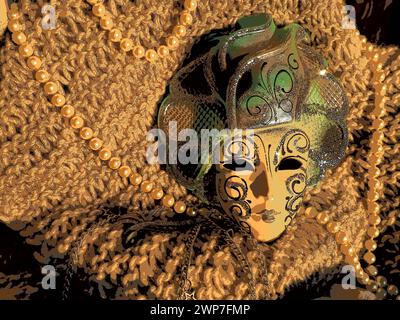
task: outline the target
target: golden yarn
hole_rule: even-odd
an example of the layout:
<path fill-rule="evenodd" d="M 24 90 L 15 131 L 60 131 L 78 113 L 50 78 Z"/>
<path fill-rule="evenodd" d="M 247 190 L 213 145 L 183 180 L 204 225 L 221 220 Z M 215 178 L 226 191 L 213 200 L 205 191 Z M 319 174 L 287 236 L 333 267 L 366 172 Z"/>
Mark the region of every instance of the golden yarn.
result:
<path fill-rule="evenodd" d="M 9 29 L 12 33 L 12 39 L 19 47 L 19 54 L 25 58 L 30 58 L 27 63 L 31 70 L 37 70 L 35 77 L 37 81 L 44 84 L 43 88 L 45 93 L 53 96 L 49 99 L 52 105 L 58 107 L 63 107 L 60 111 L 63 116 L 68 118 L 71 117 L 70 124 L 73 129 L 80 129 L 79 136 L 85 140 L 90 140 L 93 136 L 93 130 L 89 127 L 83 127 L 85 123 L 82 117 L 75 114 L 75 110 L 71 105 L 65 106 L 66 100 L 64 95 L 57 93 L 58 89 L 58 84 L 50 80 L 50 74 L 45 70 L 39 69 L 42 65 L 40 58 L 36 57 L 31 57 L 33 54 L 33 47 L 29 44 L 25 44 L 27 40 L 26 35 L 20 31 L 20 25 L 17 16 L 9 24 Z M 158 56 L 166 57 L 170 50 L 176 49 L 176 42 L 170 43 L 166 42 L 169 47 L 162 45 L 156 50 L 150 48 L 146 51 L 139 45 L 134 45 L 133 41 L 128 38 L 124 38 L 120 29 L 112 29 L 113 22 L 104 5 L 99 1 L 87 1 L 93 5 L 92 10 L 93 15 L 100 18 L 100 26 L 106 30 L 110 30 L 109 37 L 112 42 L 119 42 L 121 50 L 127 53 L 133 50 L 135 58 L 141 58 L 144 56 L 147 61 L 151 63 L 155 61 Z M 179 20 L 182 24 L 177 24 L 174 28 L 172 33 L 182 38 L 186 35 L 186 26 L 190 25 L 193 21 L 192 16 L 188 10 L 195 10 L 197 6 L 196 1 L 190 1 L 183 5 L 187 10 L 184 10 L 180 16 Z M 113 170 L 118 170 L 122 164 L 121 159 L 117 157 L 112 157 L 112 152 L 105 147 L 99 151 L 99 158 L 104 161 L 108 161 L 109 168 Z M 165 195 L 161 203 L 167 207 L 173 207 L 177 213 L 182 213 L 187 207 L 180 202 L 174 206 L 174 200 L 173 196 Z M 136 176 L 129 180 L 135 185 L 140 185 L 140 190 L 144 193 L 150 193 L 153 188 L 153 183 L 149 181 L 144 181 Z M 133 170 L 127 166 L 123 164 L 124 170 L 119 172 L 119 176 L 123 178 L 128 178 L 127 173 Z M 100 140 L 96 140 L 89 144 L 90 149 L 94 151 L 100 149 Z M 154 195 L 153 200 L 160 200 L 159 193 Z"/>
<path fill-rule="evenodd" d="M 100 150 L 104 145 L 132 169 L 131 175 L 138 173 L 141 179 L 160 183 L 159 187 L 179 200 L 185 192 L 165 174 L 152 167 L 143 167 L 143 135 L 128 132 L 131 125 L 135 127 L 135 132 L 142 132 L 154 123 L 156 101 L 160 99 L 168 80 L 177 69 L 192 42 L 191 38 L 234 23 L 239 17 L 256 12 L 270 12 L 279 24 L 300 21 L 311 33 L 312 44 L 330 60 L 329 71 L 339 75 L 350 100 L 348 156 L 337 170 L 327 174 L 321 185 L 307 193 L 306 200 L 316 212 L 328 212 L 330 220 L 325 226 L 331 235 L 344 230 L 355 253 L 369 240 L 361 226 L 368 221 L 363 203 L 368 188 L 366 184 L 370 163 L 368 158 L 371 139 L 366 137 L 361 145 L 353 142 L 367 133 L 372 125 L 371 111 L 377 87 L 364 57 L 368 49 L 366 39 L 350 30 L 340 29 L 342 1 L 304 1 L 301 10 L 291 1 L 282 0 L 278 2 L 206 1 L 198 2 L 199 9 L 188 37 L 183 41 L 170 35 L 177 14 L 170 2 L 156 2 L 168 10 L 159 13 L 162 18 L 171 19 L 163 29 L 162 23 L 144 20 L 135 24 L 134 4 L 110 7 L 114 18 L 129 8 L 123 19 L 114 19 L 112 28 L 129 31 L 132 25 L 140 36 L 123 35 L 142 45 L 137 52 L 142 58 L 136 60 L 135 46 L 129 54 L 123 54 L 118 44 L 107 46 L 108 40 L 92 24 L 101 18 L 88 17 L 85 6 L 67 1 L 66 6 L 73 14 L 66 14 L 57 32 L 39 32 L 31 26 L 41 8 L 29 0 L 23 10 L 27 24 L 19 29 L 28 35 L 27 44 L 34 40 L 34 54 L 28 59 L 25 67 L 8 35 L 2 50 L 4 100 L 0 100 L 3 127 L 2 160 L 2 184 L 8 188 L 0 199 L 5 208 L 1 218 L 6 221 L 21 220 L 32 221 L 21 233 L 30 243 L 44 246 L 37 250 L 37 259 L 59 259 L 61 253 L 68 255 L 74 243 L 71 233 L 83 238 L 76 264 L 90 276 L 95 275 L 106 285 L 118 285 L 121 289 L 118 297 L 141 298 L 155 297 L 174 298 L 174 273 L 185 250 L 185 235 L 166 234 L 144 239 L 140 245 L 119 252 L 121 229 L 116 234 L 111 223 L 88 228 L 97 223 L 103 211 L 96 209 L 108 200 L 113 204 L 139 208 L 152 208 L 151 194 L 134 194 L 139 187 L 128 183 L 137 179 L 117 179 L 120 169 L 113 171 L 82 147 L 86 142 L 91 150 Z M 333 236 L 325 237 L 315 220 L 305 220 L 299 213 L 288 232 L 273 245 L 274 257 L 266 256 L 271 296 L 282 296 L 286 289 L 312 275 L 317 265 L 327 269 L 340 263 L 343 256 L 339 256 L 329 242 L 334 240 Z M 385 74 L 386 95 L 389 99 L 385 104 L 383 148 L 385 152 L 379 165 L 378 188 L 384 188 L 385 200 L 379 200 L 381 222 L 377 230 L 397 228 L 396 220 L 400 203 L 394 187 L 399 185 L 398 162 L 399 118 L 395 107 L 400 103 L 399 88 L 400 78 L 398 53 L 393 49 L 371 47 L 370 51 L 389 58 L 381 66 Z M 189 268 L 190 279 L 195 282 L 196 298 L 247 298 L 246 280 L 241 280 L 235 273 L 236 264 L 231 252 L 214 244 L 210 235 L 202 253 Z M 71 129 L 61 130 L 61 120 L 54 111 L 36 107 L 46 105 L 36 82 L 31 81 L 29 70 L 36 71 L 55 59 L 61 62 L 46 70 L 51 73 L 51 80 L 60 84 L 58 93 L 65 94 L 67 102 L 60 110 L 64 120 L 69 121 L 76 111 L 94 131 L 95 137 L 88 141 L 74 140 Z M 156 39 L 161 39 L 166 35 L 166 47 L 178 47 L 155 64 L 148 64 L 144 57 L 146 49 L 157 48 Z M 35 159 L 26 162 L 18 146 L 22 141 L 24 146 L 35 145 Z M 148 297 L 140 293 L 134 284 L 149 281 L 152 290 Z M 71 106 L 62 85 L 67 85 L 78 103 Z M 391 282 L 385 288 L 387 297 L 397 297 Z M 352 261 L 357 270 L 361 267 L 356 255 L 344 258 Z M 107 100 L 103 100 L 102 81 L 108 84 Z M 45 41 L 45 33 L 51 44 L 43 52 L 40 47 Z M 252 272 L 261 274 L 260 264 L 252 263 Z M 364 269 L 372 279 L 376 270 L 368 266 Z M 375 291 L 381 288 L 372 280 L 367 287 Z M 149 8 L 140 9 L 146 14 L 156 8 L 154 0 Z M 42 193 L 29 187 L 41 182 Z M 398 236 L 394 235 L 387 242 L 398 243 Z M 388 267 L 396 268 L 394 256 Z M 90 88 L 94 95 L 87 95 L 84 88 Z M 28 114 L 25 118 L 19 114 L 19 109 Z M 19 15 L 12 12 L 13 19 L 19 19 Z M 125 106 L 121 101 L 134 101 Z M 176 246 L 169 240 L 176 237 Z M 163 267 L 155 269 L 160 260 Z M 311 13 L 319 19 L 309 19 Z M 45 170 L 60 165 L 57 170 Z M 139 98 L 129 95 L 132 90 Z M 33 125 L 25 124 L 28 117 Z M 128 267 L 132 259 L 132 272 Z M 146 258 L 140 261 L 141 252 Z M 140 107 L 145 101 L 147 108 Z M 93 248 L 95 256 L 89 254 Z M 73 76 L 80 69 L 79 76 Z M 149 270 L 156 270 L 153 276 Z M 18 180 L 27 185 L 26 189 Z"/>
<path fill-rule="evenodd" d="M 363 260 L 367 263 L 366 272 L 362 270 L 358 257 L 354 255 L 354 250 L 349 243 L 345 232 L 339 230 L 339 226 L 333 222 L 329 222 L 329 216 L 327 212 L 318 213 L 315 209 L 308 207 L 305 212 L 306 218 L 316 218 L 317 222 L 322 225 L 327 225 L 327 231 L 335 235 L 335 241 L 339 244 L 340 251 L 344 254 L 346 262 L 350 264 L 355 268 L 357 277 L 361 283 L 365 285 L 368 290 L 375 293 L 378 299 L 382 299 L 387 296 L 387 292 L 384 288 L 387 284 L 386 278 L 378 275 L 378 269 L 373 265 L 376 261 L 376 256 L 372 253 L 377 247 L 377 243 L 373 239 L 378 237 L 380 233 L 378 227 L 382 221 L 379 215 L 380 209 L 378 201 L 383 193 L 383 183 L 377 183 L 381 174 L 378 168 L 383 158 L 384 150 L 382 146 L 384 137 L 382 130 L 386 124 L 383 118 L 385 115 L 385 104 L 387 101 L 385 95 L 387 91 L 387 85 L 383 83 L 385 76 L 382 63 L 378 63 L 379 57 L 377 52 L 370 58 L 375 49 L 372 45 L 368 45 L 367 50 L 369 52 L 371 69 L 374 70 L 374 79 L 378 84 L 376 88 L 375 106 L 372 112 L 373 115 L 372 128 L 371 150 L 369 154 L 368 169 L 368 179 L 367 208 L 369 215 L 368 221 L 369 225 L 366 233 L 369 237 L 364 244 L 366 251 L 363 256 Z M 390 293 L 393 297 L 398 294 L 396 285 L 390 285 Z M 390 222 L 394 223 L 395 217 L 392 217 Z M 373 283 L 370 276 L 376 279 Z"/>

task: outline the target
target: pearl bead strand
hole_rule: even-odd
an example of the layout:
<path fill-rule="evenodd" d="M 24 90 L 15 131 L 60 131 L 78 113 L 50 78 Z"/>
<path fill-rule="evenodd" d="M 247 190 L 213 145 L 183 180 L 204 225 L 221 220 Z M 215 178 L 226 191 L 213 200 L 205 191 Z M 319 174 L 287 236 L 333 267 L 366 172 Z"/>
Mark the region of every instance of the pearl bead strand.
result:
<path fill-rule="evenodd" d="M 101 0 L 86 0 L 92 7 L 92 11 L 93 15 L 99 18 L 99 23 L 101 28 L 108 31 L 110 41 L 119 44 L 121 50 L 127 53 L 132 52 L 133 56 L 139 59 L 145 58 L 144 59 L 151 63 L 155 62 L 159 58 L 164 58 L 169 55 L 169 52 L 175 50 L 178 46 L 179 40 L 185 37 L 187 33 L 187 29 L 193 22 L 193 13 L 197 7 L 197 0 L 185 0 L 183 4 L 184 9 L 179 16 L 178 23 L 173 28 L 172 34 L 165 39 L 165 44 L 153 49 L 146 49 L 139 44 L 134 44 L 132 40 L 123 36 L 123 32 L 119 29 L 114 27 L 114 22 L 110 14 Z"/>
<path fill-rule="evenodd" d="M 38 56 L 34 55 L 34 50 L 23 30 L 23 26 L 19 21 L 20 15 L 18 11 L 18 5 L 14 3 L 10 6 L 9 17 L 10 21 L 8 27 L 12 34 L 12 40 L 18 47 L 18 51 L 22 58 L 26 59 L 27 66 L 34 74 L 34 79 L 43 85 L 43 89 L 53 107 L 59 108 L 61 115 L 68 120 L 70 126 L 77 131 L 79 137 L 88 142 L 88 145 L 91 150 L 98 152 L 99 159 L 107 163 L 109 168 L 117 171 L 121 178 L 129 180 L 130 184 L 137 187 L 141 192 L 150 194 L 151 198 L 156 201 L 160 200 L 163 205 L 168 208 L 172 208 L 176 213 L 181 214 L 185 212 L 190 216 L 195 216 L 197 211 L 193 208 L 187 207 L 185 203 L 180 200 L 176 201 L 172 195 L 164 194 L 162 188 L 156 187 L 153 182 L 146 180 L 138 173 L 133 171 L 130 167 L 122 163 L 120 157 L 114 156 L 111 150 L 105 146 L 104 141 L 97 137 L 94 137 L 94 132 L 92 128 L 85 126 L 85 121 L 76 111 L 72 105 L 66 103 L 67 99 L 63 94 L 59 93 L 59 84 L 51 80 L 51 76 L 43 67 L 43 62 Z M 131 40 L 122 38 L 121 32 L 116 29 L 111 29 L 110 34 L 111 40 L 118 40 L 123 51 L 133 51 L 136 56 L 141 57 L 145 56 L 148 61 L 153 62 L 157 55 L 162 57 L 167 55 L 168 51 L 171 46 L 159 46 L 157 53 L 152 48 L 146 51 L 140 46 L 133 46 Z M 192 20 L 189 11 L 195 11 L 198 2 L 191 0 L 186 0 L 184 5 L 186 10 L 182 14 L 179 21 L 189 24 Z M 104 6 L 97 1 L 90 0 L 89 3 L 93 5 L 92 11 L 94 15 L 108 19 Z M 111 28 L 113 22 L 100 20 L 102 29 Z M 173 45 L 177 44 L 176 38 L 169 37 L 166 42 Z"/>

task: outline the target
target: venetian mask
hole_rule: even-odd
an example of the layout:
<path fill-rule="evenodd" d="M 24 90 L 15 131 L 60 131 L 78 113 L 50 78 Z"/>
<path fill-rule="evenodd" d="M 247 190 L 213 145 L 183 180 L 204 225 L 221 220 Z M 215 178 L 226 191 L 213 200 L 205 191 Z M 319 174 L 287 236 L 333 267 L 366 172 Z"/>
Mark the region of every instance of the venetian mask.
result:
<path fill-rule="evenodd" d="M 218 200 L 225 212 L 230 213 L 259 241 L 269 241 L 278 237 L 288 226 L 299 209 L 307 183 L 308 156 L 310 143 L 307 133 L 302 130 L 285 126 L 278 129 L 258 129 L 249 133 L 245 131 L 243 136 L 233 140 L 221 150 L 221 162 L 217 165 L 216 186 Z"/>
<path fill-rule="evenodd" d="M 195 161 L 188 163 L 167 163 L 169 170 L 181 183 L 208 204 L 220 207 L 227 215 L 231 215 L 259 241 L 269 241 L 278 238 L 290 223 L 301 206 L 302 198 L 307 186 L 315 184 L 323 175 L 324 171 L 337 165 L 343 156 L 347 143 L 347 131 L 345 121 L 348 103 L 344 91 L 336 79 L 326 72 L 327 65 L 324 59 L 308 45 L 308 37 L 303 28 L 295 24 L 280 28 L 276 27 L 270 16 L 261 14 L 240 19 L 232 30 L 215 32 L 207 36 L 194 47 L 191 55 L 171 81 L 168 95 L 160 106 L 158 124 L 167 134 L 169 144 L 186 145 L 190 142 L 172 137 L 169 131 L 171 121 L 177 124 L 177 132 L 190 129 L 202 137 L 203 130 L 213 130 L 220 133 L 214 141 L 197 144 Z M 231 133 L 239 129 L 242 133 L 239 137 Z M 217 162 L 214 154 L 218 148 Z"/>

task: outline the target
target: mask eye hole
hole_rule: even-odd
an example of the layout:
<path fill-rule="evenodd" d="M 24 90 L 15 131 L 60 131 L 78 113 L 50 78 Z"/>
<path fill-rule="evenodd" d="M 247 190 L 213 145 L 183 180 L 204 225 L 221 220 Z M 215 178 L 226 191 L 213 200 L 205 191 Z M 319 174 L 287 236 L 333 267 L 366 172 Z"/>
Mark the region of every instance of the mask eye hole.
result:
<path fill-rule="evenodd" d="M 277 170 L 295 170 L 301 168 L 302 164 L 302 162 L 292 157 L 288 157 L 283 159 L 282 159 L 277 167 Z"/>

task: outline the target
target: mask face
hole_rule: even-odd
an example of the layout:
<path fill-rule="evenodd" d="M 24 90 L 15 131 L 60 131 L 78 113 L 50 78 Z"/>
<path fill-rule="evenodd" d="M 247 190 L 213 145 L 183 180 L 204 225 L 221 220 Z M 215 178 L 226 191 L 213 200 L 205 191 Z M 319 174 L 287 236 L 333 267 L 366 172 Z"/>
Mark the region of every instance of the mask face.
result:
<path fill-rule="evenodd" d="M 232 138 L 222 149 L 220 162 L 217 166 L 216 185 L 218 201 L 226 213 L 234 216 L 241 224 L 247 228 L 258 241 L 264 242 L 274 240 L 282 234 L 293 218 L 300 207 L 306 186 L 310 143 L 307 133 L 299 129 L 285 127 L 280 129 L 256 129 L 252 134 L 248 131 L 240 137 Z"/>

